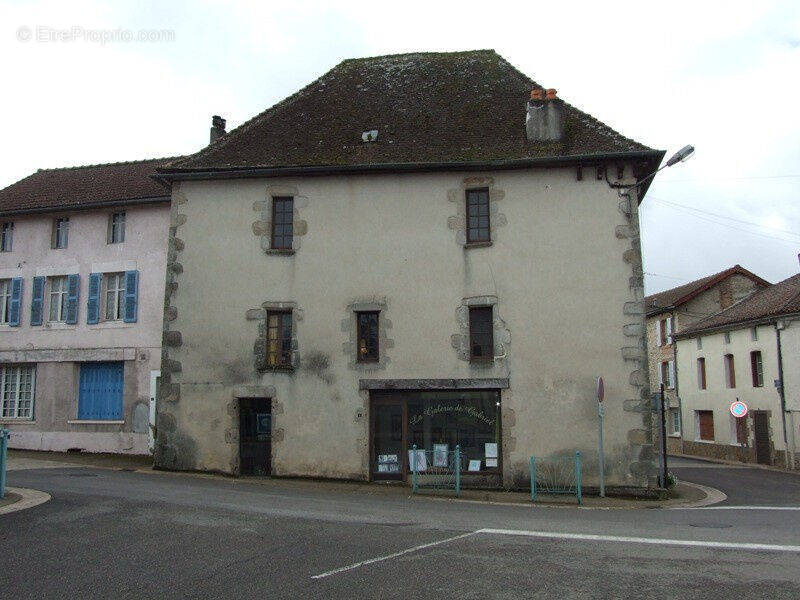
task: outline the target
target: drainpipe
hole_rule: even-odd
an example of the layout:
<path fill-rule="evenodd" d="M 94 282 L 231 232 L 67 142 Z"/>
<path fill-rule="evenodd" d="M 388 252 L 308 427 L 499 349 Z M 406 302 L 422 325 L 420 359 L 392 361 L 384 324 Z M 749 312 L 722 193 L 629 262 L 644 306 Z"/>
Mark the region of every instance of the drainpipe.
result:
<path fill-rule="evenodd" d="M 683 442 L 683 438 L 684 428 L 682 408 L 682 402 L 679 391 L 679 379 L 680 381 L 678 366 L 678 341 L 673 336 L 674 368 L 675 376 L 674 391 L 677 402 L 679 414 L 679 422 L 680 430 L 679 435 L 680 453 L 684 453 Z M 673 331 L 676 332 L 675 322 L 674 313 L 673 314 Z"/>
<path fill-rule="evenodd" d="M 779 382 L 778 391 L 780 399 L 780 406 L 783 430 L 785 467 L 789 469 L 789 450 L 786 419 L 786 408 L 784 386 L 784 379 L 782 359 L 781 336 L 781 330 L 785 328 L 785 323 L 779 320 L 775 322 L 775 327 L 777 342 L 777 350 L 778 372 Z M 794 456 L 792 456 L 792 469 L 794 466 Z"/>

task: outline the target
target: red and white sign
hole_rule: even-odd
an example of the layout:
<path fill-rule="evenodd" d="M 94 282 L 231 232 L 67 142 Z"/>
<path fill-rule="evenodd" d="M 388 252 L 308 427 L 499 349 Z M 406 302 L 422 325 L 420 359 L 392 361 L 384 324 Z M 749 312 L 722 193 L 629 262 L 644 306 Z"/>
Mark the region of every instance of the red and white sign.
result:
<path fill-rule="evenodd" d="M 734 401 L 730 406 L 730 411 L 733 416 L 737 418 L 742 418 L 746 416 L 748 412 L 748 407 L 744 402 L 738 401 Z"/>
<path fill-rule="evenodd" d="M 597 396 L 598 402 L 602 402 L 604 398 L 604 382 L 602 377 L 598 377 L 597 380 Z"/>

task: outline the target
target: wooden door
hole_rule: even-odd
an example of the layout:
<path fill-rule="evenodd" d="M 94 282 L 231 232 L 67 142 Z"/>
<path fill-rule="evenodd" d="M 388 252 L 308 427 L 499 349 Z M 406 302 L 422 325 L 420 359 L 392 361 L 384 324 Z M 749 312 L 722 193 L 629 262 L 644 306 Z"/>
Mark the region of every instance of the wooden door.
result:
<path fill-rule="evenodd" d="M 753 412 L 756 459 L 757 463 L 762 464 L 772 464 L 771 455 L 771 448 L 768 421 L 768 413 L 761 411 Z"/>

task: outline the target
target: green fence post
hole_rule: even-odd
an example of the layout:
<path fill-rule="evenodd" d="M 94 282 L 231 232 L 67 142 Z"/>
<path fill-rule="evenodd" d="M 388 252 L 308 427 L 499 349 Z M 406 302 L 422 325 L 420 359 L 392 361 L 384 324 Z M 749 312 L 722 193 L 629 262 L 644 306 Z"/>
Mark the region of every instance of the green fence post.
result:
<path fill-rule="evenodd" d="M 412 493 L 416 494 L 418 489 L 417 472 L 417 446 L 413 444 L 412 449 L 412 466 L 411 464 L 412 472 Z"/>
<path fill-rule="evenodd" d="M 577 450 L 575 458 L 575 463 L 576 493 L 577 499 L 579 506 L 582 502 L 582 492 L 581 459 L 580 452 Z"/>
<path fill-rule="evenodd" d="M 7 448 L 7 441 L 10 430 L 0 429 L 0 499 L 5 498 L 6 480 Z"/>
<path fill-rule="evenodd" d="M 535 503 L 536 495 L 535 468 L 535 457 L 531 455 L 530 462 L 530 469 L 531 491 L 531 501 Z"/>
<path fill-rule="evenodd" d="M 460 445 L 456 445 L 455 450 L 454 456 L 455 466 L 455 490 L 456 496 L 460 496 L 461 486 L 461 473 L 460 450 Z"/>

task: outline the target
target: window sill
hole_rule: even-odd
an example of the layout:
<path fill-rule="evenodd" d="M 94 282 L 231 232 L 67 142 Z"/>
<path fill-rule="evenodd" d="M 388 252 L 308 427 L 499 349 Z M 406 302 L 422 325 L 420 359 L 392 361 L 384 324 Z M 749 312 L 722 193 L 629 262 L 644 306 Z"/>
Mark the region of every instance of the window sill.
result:
<path fill-rule="evenodd" d="M 36 425 L 37 421 L 22 417 L 17 418 L 11 417 L 5 417 L 0 419 L 0 424 L 17 424 Z"/>
<path fill-rule="evenodd" d="M 124 425 L 126 421 L 122 420 L 67 420 L 67 423 L 73 425 Z"/>
<path fill-rule="evenodd" d="M 127 323 L 121 320 L 116 321 L 106 321 L 88 325 L 88 329 L 116 329 L 129 328 L 133 327 L 136 323 Z"/>
<path fill-rule="evenodd" d="M 709 444 L 713 444 L 717 443 L 716 440 L 709 440 L 695 439 L 694 442 L 699 443 Z"/>
<path fill-rule="evenodd" d="M 266 255 L 280 255 L 289 256 L 294 255 L 296 251 L 293 249 L 280 249 L 270 248 L 265 250 Z"/>
<path fill-rule="evenodd" d="M 19 328 L 19 326 L 13 326 L 6 324 L 0 324 L 0 331 L 8 332 L 16 330 L 20 329 Z"/>
<path fill-rule="evenodd" d="M 669 432 L 668 437 L 677 439 L 681 438 L 681 434 L 679 433 L 670 433 Z"/>
<path fill-rule="evenodd" d="M 46 322 L 42 327 L 49 330 L 73 330 L 77 328 L 77 324 L 69 324 L 62 322 Z"/>
<path fill-rule="evenodd" d="M 482 247 L 489 247 L 493 245 L 493 241 L 483 241 L 479 242 L 467 242 L 463 245 L 465 249 Z"/>

